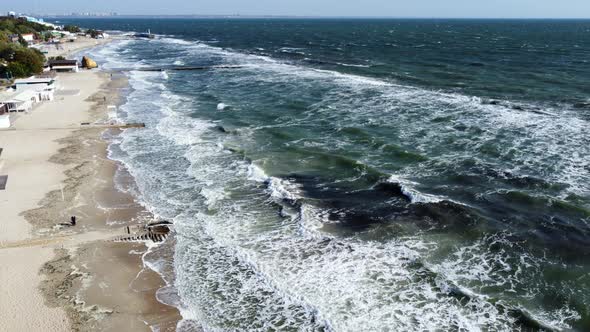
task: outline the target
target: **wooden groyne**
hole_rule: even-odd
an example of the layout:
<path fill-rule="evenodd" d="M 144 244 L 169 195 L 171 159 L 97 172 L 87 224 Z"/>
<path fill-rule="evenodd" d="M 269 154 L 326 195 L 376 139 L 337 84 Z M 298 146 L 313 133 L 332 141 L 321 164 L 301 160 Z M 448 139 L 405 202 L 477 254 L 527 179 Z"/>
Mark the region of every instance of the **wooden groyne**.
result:
<path fill-rule="evenodd" d="M 132 232 L 132 227 L 128 226 L 125 229 L 127 235 L 117 237 L 112 241 L 117 242 L 138 242 L 151 241 L 155 243 L 159 243 L 164 241 L 168 236 L 171 230 L 172 223 L 167 221 L 155 221 L 157 222 L 152 222 L 144 226 L 135 226 Z"/>
<path fill-rule="evenodd" d="M 150 232 L 145 232 L 145 233 L 119 237 L 113 240 L 115 242 L 138 242 L 151 241 L 155 243 L 159 243 L 164 241 L 167 237 L 168 236 L 167 234 L 163 234 Z"/>

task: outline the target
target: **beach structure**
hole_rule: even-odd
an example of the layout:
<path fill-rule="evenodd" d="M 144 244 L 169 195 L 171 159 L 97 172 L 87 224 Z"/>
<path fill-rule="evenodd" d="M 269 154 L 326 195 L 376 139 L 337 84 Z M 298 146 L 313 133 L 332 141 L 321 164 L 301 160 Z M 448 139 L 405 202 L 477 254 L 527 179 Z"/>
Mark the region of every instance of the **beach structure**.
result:
<path fill-rule="evenodd" d="M 0 129 L 10 128 L 10 117 L 8 107 L 6 104 L 0 103 Z"/>
<path fill-rule="evenodd" d="M 69 71 L 70 72 L 78 72 L 78 64 L 77 60 L 50 60 L 48 63 L 50 70 L 53 70 L 63 72 Z"/>
<path fill-rule="evenodd" d="M 55 78 L 50 78 L 38 77 L 32 76 L 32 77 L 21 79 L 16 79 L 14 83 L 14 87 L 17 92 L 30 90 L 39 91 L 44 89 L 48 87 L 55 87 Z"/>
<path fill-rule="evenodd" d="M 8 112 L 26 112 L 31 110 L 34 104 L 35 104 L 41 100 L 39 92 L 31 90 L 26 91 L 18 92 L 0 99 L 0 104 L 3 104 L 7 106 Z"/>
<path fill-rule="evenodd" d="M 24 79 L 16 79 L 14 84 L 16 92 L 32 91 L 36 93 L 36 101 L 50 101 L 54 99 L 54 95 L 56 84 L 54 78 L 46 77 L 32 77 Z"/>
<path fill-rule="evenodd" d="M 35 41 L 34 36 L 34 34 L 30 33 L 26 34 L 23 34 L 21 35 L 24 40 L 28 43 L 33 43 Z"/>
<path fill-rule="evenodd" d="M 8 175 L 0 175 L 0 190 L 5 190 L 6 188 L 7 181 L 8 177 Z"/>

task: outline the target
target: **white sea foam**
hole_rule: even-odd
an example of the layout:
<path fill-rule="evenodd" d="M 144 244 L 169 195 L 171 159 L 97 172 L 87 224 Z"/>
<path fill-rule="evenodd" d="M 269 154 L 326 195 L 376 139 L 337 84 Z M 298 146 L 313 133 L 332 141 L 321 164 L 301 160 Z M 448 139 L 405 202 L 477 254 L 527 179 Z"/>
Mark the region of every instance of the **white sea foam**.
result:
<path fill-rule="evenodd" d="M 423 193 L 413 188 L 417 183 L 402 178 L 396 175 L 391 175 L 388 180 L 389 182 L 398 184 L 401 188 L 403 194 L 413 203 L 434 203 L 439 202 L 445 200 L 445 198 L 439 196 Z"/>
<path fill-rule="evenodd" d="M 298 186 L 292 183 L 287 180 L 269 176 L 259 167 L 253 164 L 248 166 L 247 177 L 251 180 L 267 184 L 267 191 L 270 197 L 279 202 L 283 200 L 288 200 L 295 203 L 300 197 L 300 190 Z"/>
<path fill-rule="evenodd" d="M 365 68 L 369 68 L 372 66 L 368 65 L 353 64 L 339 63 L 337 64 L 343 66 L 348 67 L 352 67 Z"/>
<path fill-rule="evenodd" d="M 252 188 L 239 181 L 244 178 L 266 185 L 265 195 L 276 202 L 300 199 L 297 186 L 285 180 L 269 176 L 259 167 L 233 158 L 210 132 L 212 123 L 192 118 L 181 111 L 183 99 L 170 93 L 157 74 L 133 72 L 130 80 L 134 90 L 127 106 L 121 109 L 133 119 L 143 119 L 155 125 L 138 134 L 128 130 L 120 144 L 127 155 L 124 161 L 138 181 L 138 185 L 146 203 L 159 213 L 176 218 L 179 234 L 176 252 L 177 285 L 184 301 L 181 312 L 185 320 L 199 320 L 209 330 L 223 330 L 228 317 L 242 329 L 257 325 L 262 329 L 312 329 L 321 324 L 329 329 L 345 331 L 374 330 L 387 326 L 393 330 L 433 330 L 445 325 L 465 330 L 511 330 L 515 320 L 477 294 L 477 288 L 463 287 L 463 291 L 473 296 L 466 304 L 447 294 L 454 285 L 502 281 L 486 266 L 490 261 L 502 266 L 504 257 L 483 257 L 475 255 L 476 247 L 459 248 L 457 261 L 424 264 L 437 274 L 433 282 L 420 266 L 435 244 L 416 237 L 404 237 L 381 243 L 351 239 L 339 239 L 323 230 L 329 219 L 326 211 L 306 203 L 302 204 L 299 216 L 288 219 L 276 218 L 276 211 L 256 194 L 243 194 Z M 547 114 L 521 112 L 494 105 L 483 105 L 475 98 L 398 86 L 393 83 L 324 71 L 310 70 L 269 61 L 270 66 L 261 66 L 257 59 L 248 56 L 246 60 L 260 74 L 259 79 L 277 80 L 278 72 L 346 87 L 379 90 L 383 97 L 368 102 L 338 89 L 323 101 L 330 109 L 317 105 L 316 111 L 352 110 L 357 113 L 341 115 L 353 122 L 364 120 L 380 123 L 417 123 L 411 117 L 422 116 L 426 122 L 438 116 L 456 116 L 453 124 L 435 128 L 437 136 L 428 132 L 417 133 L 421 128 L 402 128 L 399 136 L 409 142 L 416 142 L 416 151 L 428 151 L 454 130 L 452 126 L 458 124 L 483 128 L 482 139 L 492 139 L 499 129 L 540 131 L 539 135 L 548 134 L 557 128 Z M 533 312 L 533 316 L 552 326 L 565 329 L 576 313 L 565 308 L 560 312 Z M 417 203 L 442 199 L 416 191 L 417 183 L 405 180 L 406 173 L 390 180 L 400 184 L 405 194 Z M 583 156 L 567 155 L 573 161 L 570 182 L 584 176 L 573 172 L 584 165 Z M 564 146 L 548 145 L 558 152 L 570 151 L 575 142 L 566 140 Z M 172 41 L 181 46 L 210 52 L 212 47 Z M 225 50 L 213 50 L 236 61 L 243 61 L 244 57 Z M 466 146 L 466 154 L 480 147 L 474 143 Z M 228 187 L 240 193 L 233 196 L 226 195 Z M 429 171 L 423 164 L 414 171 Z M 529 150 L 524 140 L 517 145 Z M 446 107 L 446 113 L 436 111 L 438 107 Z M 216 211 L 203 212 L 203 205 Z M 178 108 L 166 107 L 175 102 Z M 459 156 L 446 156 L 447 161 Z M 198 187 L 201 198 L 194 194 Z M 576 122 L 568 118 L 568 125 Z"/>

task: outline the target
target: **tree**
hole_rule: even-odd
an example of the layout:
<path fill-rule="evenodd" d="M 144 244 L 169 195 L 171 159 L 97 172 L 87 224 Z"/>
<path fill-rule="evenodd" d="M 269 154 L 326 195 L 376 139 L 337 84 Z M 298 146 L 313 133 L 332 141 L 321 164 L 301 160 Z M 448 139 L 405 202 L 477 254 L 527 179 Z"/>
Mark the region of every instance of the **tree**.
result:
<path fill-rule="evenodd" d="M 28 70 L 28 69 L 25 65 L 18 62 L 11 62 L 13 63 L 9 63 L 7 67 L 7 71 L 14 77 L 25 77 L 30 76 Z"/>
<path fill-rule="evenodd" d="M 14 60 L 15 50 L 19 46 L 15 44 L 4 43 L 0 43 L 0 59 L 5 60 L 3 61 L 9 62 Z"/>
<path fill-rule="evenodd" d="M 88 29 L 86 32 L 87 35 L 90 35 L 91 38 L 96 38 L 102 33 L 98 31 L 93 29 Z"/>
<path fill-rule="evenodd" d="M 52 39 L 53 37 L 52 33 L 50 32 L 46 32 L 42 35 L 42 39 L 45 41 L 48 41 Z"/>
<path fill-rule="evenodd" d="M 39 50 L 35 49 L 24 48 L 16 51 L 14 57 L 14 61 L 21 64 L 25 66 L 28 75 L 39 73 L 43 71 L 44 60 L 44 56 Z"/>
<path fill-rule="evenodd" d="M 74 25 L 65 25 L 63 28 L 64 31 L 67 31 L 71 33 L 77 33 L 81 31 L 79 27 Z"/>
<path fill-rule="evenodd" d="M 8 31 L 4 30 L 0 30 L 0 43 L 9 43 L 11 41 L 10 38 L 10 33 Z"/>
<path fill-rule="evenodd" d="M 28 47 L 28 42 L 24 39 L 22 35 L 19 34 L 19 42 L 22 46 L 27 47 Z"/>

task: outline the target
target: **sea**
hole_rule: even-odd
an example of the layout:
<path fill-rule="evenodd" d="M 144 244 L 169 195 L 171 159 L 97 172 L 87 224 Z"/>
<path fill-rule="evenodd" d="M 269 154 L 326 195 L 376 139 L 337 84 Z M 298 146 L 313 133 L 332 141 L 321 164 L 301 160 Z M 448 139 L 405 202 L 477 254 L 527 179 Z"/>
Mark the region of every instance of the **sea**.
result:
<path fill-rule="evenodd" d="M 127 38 L 87 51 L 105 71 L 123 71 L 131 84 L 115 116 L 124 122 L 145 122 L 146 129 L 129 129 L 111 139 L 109 157 L 120 162 L 137 183 L 128 189 L 160 219 L 174 221 L 174 237 L 153 251 L 146 263 L 163 274 L 169 285 L 158 292 L 159 300 L 177 305 L 183 317 L 178 330 L 233 331 L 590 331 L 590 24 L 586 20 L 245 19 L 68 18 L 59 20 L 115 34 L 151 31 L 156 39 Z"/>

